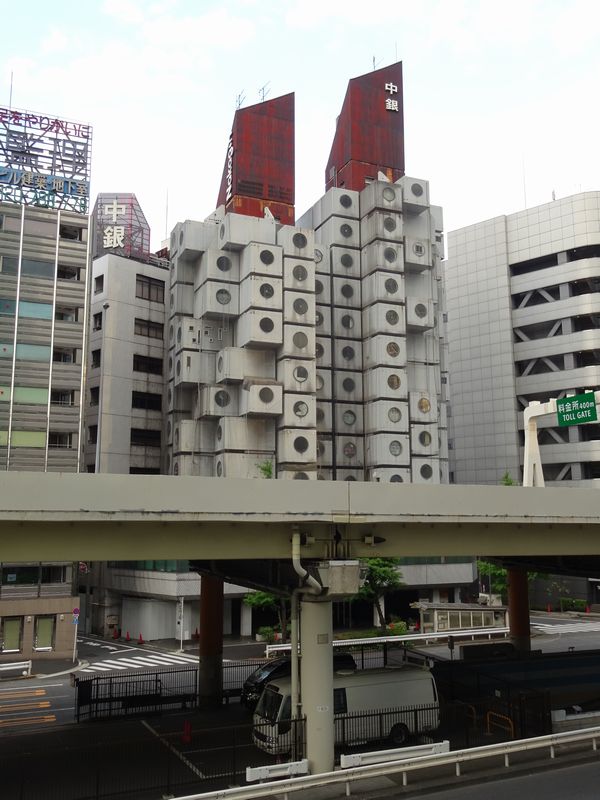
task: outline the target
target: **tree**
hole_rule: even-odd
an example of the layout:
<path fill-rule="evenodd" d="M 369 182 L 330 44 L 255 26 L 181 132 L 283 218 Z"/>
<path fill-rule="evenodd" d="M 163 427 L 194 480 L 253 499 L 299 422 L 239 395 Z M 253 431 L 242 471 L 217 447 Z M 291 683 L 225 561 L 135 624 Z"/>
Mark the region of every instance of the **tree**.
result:
<path fill-rule="evenodd" d="M 370 558 L 363 561 L 367 569 L 365 581 L 358 594 L 359 598 L 372 602 L 375 606 L 379 620 L 380 627 L 384 628 L 386 624 L 384 615 L 381 606 L 380 599 L 387 592 L 402 586 L 401 574 L 397 567 L 400 563 L 400 558 Z"/>
<path fill-rule="evenodd" d="M 488 594 L 496 593 L 502 596 L 503 601 L 507 599 L 508 589 L 507 569 L 506 569 L 488 561 L 478 560 L 477 565 L 480 576 L 488 576 Z M 546 577 L 542 574 L 537 572 L 527 572 L 528 582 L 540 577 Z"/>
<path fill-rule="evenodd" d="M 508 486 L 513 486 L 518 485 L 513 479 L 509 472 L 507 470 L 502 477 L 501 481 L 499 482 L 503 485 Z"/>
<path fill-rule="evenodd" d="M 287 633 L 289 613 L 288 612 L 288 598 L 280 596 L 264 591 L 258 591 L 247 594 L 244 598 L 243 602 L 252 608 L 256 608 L 262 610 L 271 610 L 277 613 L 279 625 L 281 630 L 282 642 L 287 642 Z"/>

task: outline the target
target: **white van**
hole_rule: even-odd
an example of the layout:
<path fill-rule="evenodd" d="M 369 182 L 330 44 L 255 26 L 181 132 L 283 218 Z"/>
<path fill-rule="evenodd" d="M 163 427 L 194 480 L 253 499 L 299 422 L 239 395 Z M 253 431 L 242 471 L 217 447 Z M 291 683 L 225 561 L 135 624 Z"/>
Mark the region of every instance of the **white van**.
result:
<path fill-rule="evenodd" d="M 427 668 L 405 666 L 401 667 L 365 670 L 349 673 L 335 673 L 333 677 L 333 703 L 335 722 L 335 743 L 349 745 L 361 744 L 368 741 L 389 738 L 395 747 L 405 744 L 410 735 L 434 731 L 439 725 L 439 702 L 434 678 Z M 287 753 L 291 747 L 291 679 L 283 678 L 266 685 L 254 713 L 253 741 L 255 745 L 273 755 Z M 376 718 L 367 719 L 366 714 L 378 712 Z"/>

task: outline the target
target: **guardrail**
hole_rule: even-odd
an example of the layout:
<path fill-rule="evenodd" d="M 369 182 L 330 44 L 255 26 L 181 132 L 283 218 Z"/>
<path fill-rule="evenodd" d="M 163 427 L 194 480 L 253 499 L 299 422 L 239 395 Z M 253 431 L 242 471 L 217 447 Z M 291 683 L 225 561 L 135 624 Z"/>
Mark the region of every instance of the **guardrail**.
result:
<path fill-rule="evenodd" d="M 29 661 L 4 663 L 0 663 L 0 672 L 9 671 L 20 671 L 24 675 L 31 676 L 32 660 L 27 660 Z"/>
<path fill-rule="evenodd" d="M 409 747 L 367 752 L 350 754 L 346 755 L 342 754 L 340 758 L 340 769 L 346 769 L 361 766 L 389 763 L 393 761 L 404 760 L 421 756 L 445 753 L 450 752 L 450 744 L 448 740 L 434 743 Z"/>
<path fill-rule="evenodd" d="M 332 644 L 334 648 L 342 647 L 347 648 L 354 646 L 388 644 L 394 643 L 398 644 L 407 642 L 427 644 L 431 642 L 438 642 L 452 637 L 456 642 L 465 638 L 473 640 L 487 637 L 490 641 L 493 636 L 501 636 L 505 638 L 509 633 L 509 627 L 495 627 L 493 628 L 484 628 L 457 630 L 436 633 L 404 634 L 372 638 L 348 639 L 333 640 Z M 265 651 L 267 657 L 280 653 L 291 652 L 291 644 L 271 644 L 266 646 Z"/>
<path fill-rule="evenodd" d="M 366 766 L 356 767 L 347 770 L 300 777 L 247 787 L 220 790 L 180 797 L 179 800 L 255 800 L 271 796 L 282 795 L 285 800 L 289 800 L 289 795 L 298 791 L 336 785 L 345 786 L 346 797 L 351 795 L 351 785 L 353 781 L 384 777 L 396 774 L 402 774 L 402 785 L 407 786 L 409 773 L 413 773 L 432 767 L 453 766 L 457 778 L 461 775 L 460 764 L 488 758 L 502 757 L 506 768 L 510 767 L 510 755 L 519 752 L 548 749 L 550 758 L 555 759 L 555 748 L 560 745 L 591 741 L 593 750 L 597 751 L 597 743 L 600 738 L 600 727 L 595 728 L 556 734 L 475 748 L 453 751 L 443 754 L 426 755 L 411 759 Z"/>

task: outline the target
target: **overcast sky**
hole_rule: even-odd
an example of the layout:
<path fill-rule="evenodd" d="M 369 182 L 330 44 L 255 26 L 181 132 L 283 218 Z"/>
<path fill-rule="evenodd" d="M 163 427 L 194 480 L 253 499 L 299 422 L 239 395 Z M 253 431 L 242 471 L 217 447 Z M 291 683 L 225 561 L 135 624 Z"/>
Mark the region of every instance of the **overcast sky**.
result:
<path fill-rule="evenodd" d="M 323 194 L 325 165 L 349 78 L 403 60 L 407 175 L 430 180 L 432 202 L 444 207 L 446 231 L 544 202 L 580 191 L 600 189 L 600 4 L 595 0 L 397 0 L 385 3 L 346 0 L 62 0 L 11 3 L 3 18 L 4 35 L 0 57 L 0 103 L 9 104 L 10 71 L 14 72 L 12 106 L 88 123 L 94 126 L 92 192 L 135 192 L 152 228 L 152 245 L 157 248 L 165 233 L 168 190 L 168 230 L 180 219 L 203 219 L 214 209 L 237 97 L 243 95 L 245 106 L 259 102 L 261 86 L 269 99 L 292 91 L 296 92 L 296 208 L 298 217 Z"/>

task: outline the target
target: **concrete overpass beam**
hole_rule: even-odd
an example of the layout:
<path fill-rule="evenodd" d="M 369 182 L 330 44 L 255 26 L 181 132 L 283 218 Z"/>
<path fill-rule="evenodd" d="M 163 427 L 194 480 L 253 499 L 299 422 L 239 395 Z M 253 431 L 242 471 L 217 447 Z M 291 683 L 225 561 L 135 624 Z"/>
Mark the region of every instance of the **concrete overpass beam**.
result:
<path fill-rule="evenodd" d="M 511 640 L 518 652 L 529 652 L 531 648 L 528 588 L 528 581 L 527 570 L 512 567 L 507 570 L 509 619 L 510 636 Z"/>

